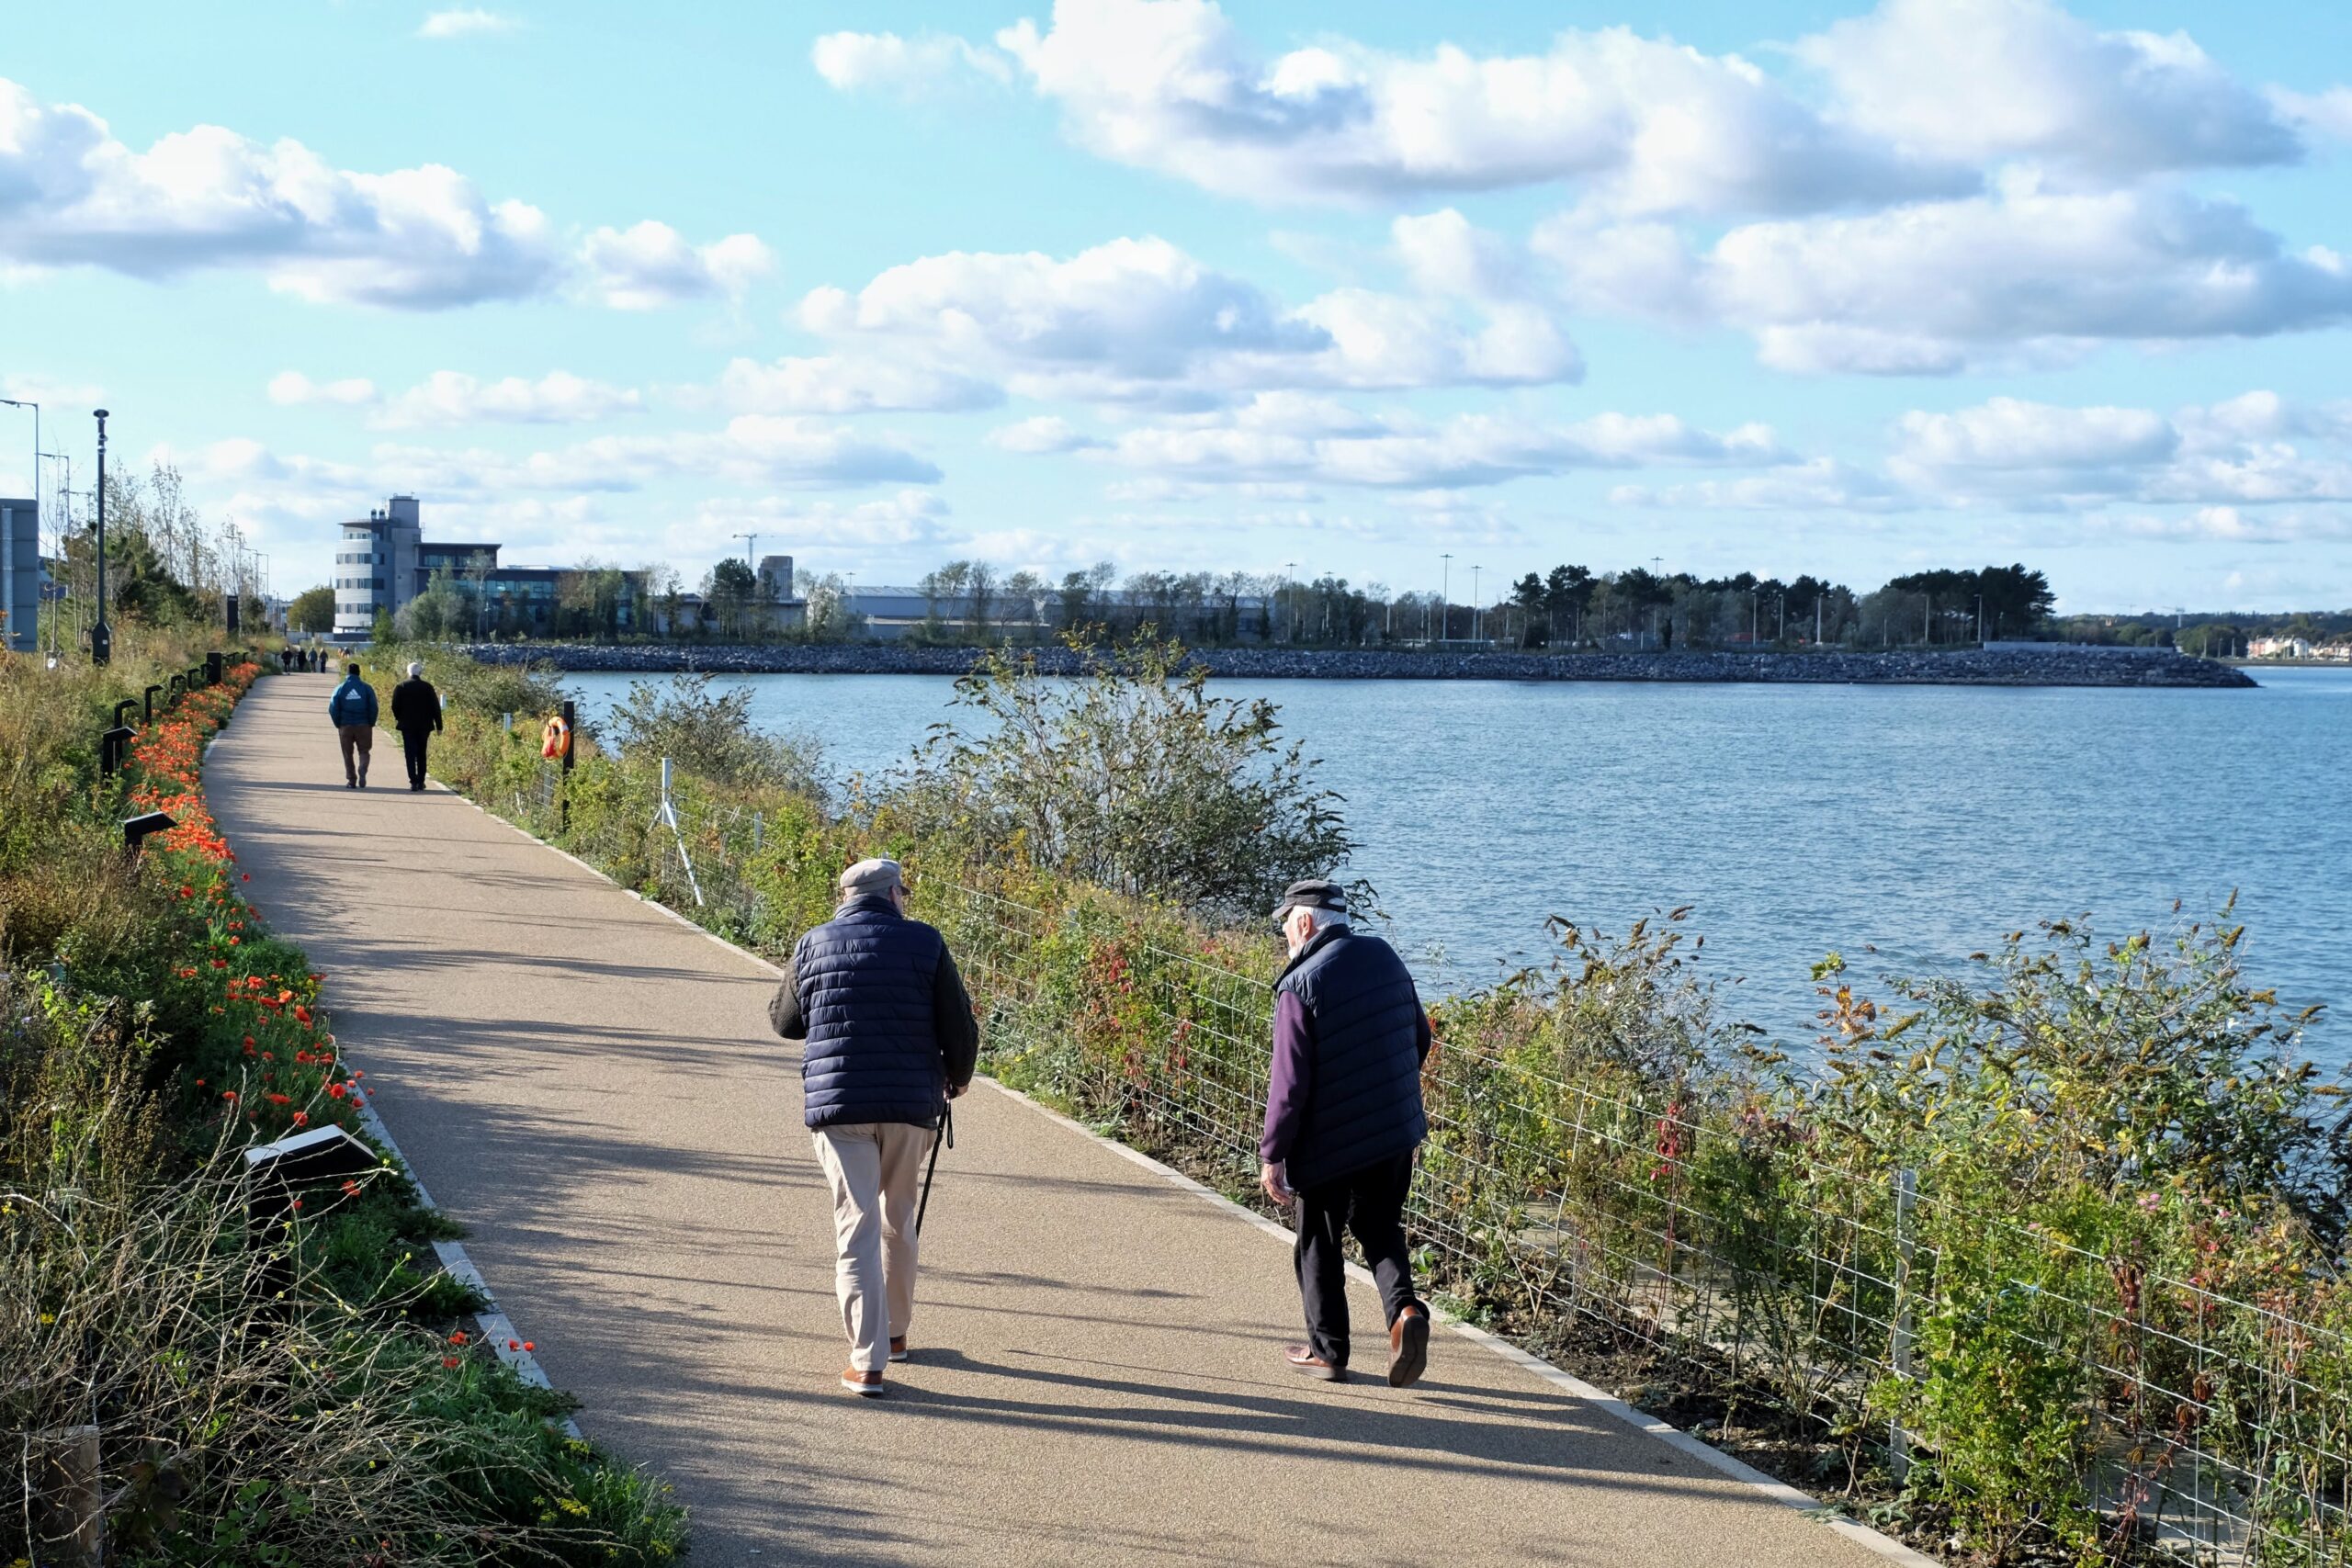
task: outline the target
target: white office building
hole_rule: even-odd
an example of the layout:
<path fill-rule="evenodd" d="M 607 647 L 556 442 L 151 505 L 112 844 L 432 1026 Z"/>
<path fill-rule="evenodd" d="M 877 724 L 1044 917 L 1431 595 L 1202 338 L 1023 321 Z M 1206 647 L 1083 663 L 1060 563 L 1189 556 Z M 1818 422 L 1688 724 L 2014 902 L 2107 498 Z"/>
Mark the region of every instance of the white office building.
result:
<path fill-rule="evenodd" d="M 333 578 L 335 605 L 334 634 L 338 638 L 367 638 L 379 612 L 392 614 L 414 595 L 422 543 L 419 501 L 413 496 L 392 496 L 384 509 L 371 512 L 368 520 L 343 523 Z"/>

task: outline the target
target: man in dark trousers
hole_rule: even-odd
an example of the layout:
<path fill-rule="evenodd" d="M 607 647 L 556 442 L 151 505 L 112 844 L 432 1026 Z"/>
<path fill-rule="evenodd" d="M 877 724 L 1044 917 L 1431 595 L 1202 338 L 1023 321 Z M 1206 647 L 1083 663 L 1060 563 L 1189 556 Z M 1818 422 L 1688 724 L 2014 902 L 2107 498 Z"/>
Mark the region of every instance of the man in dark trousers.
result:
<path fill-rule="evenodd" d="M 1286 1348 L 1288 1364 L 1308 1377 L 1345 1382 L 1350 1358 L 1350 1325 L 1342 1247 L 1345 1232 L 1352 1231 L 1378 1282 L 1388 1328 L 1388 1382 L 1398 1388 L 1412 1384 L 1425 1370 L 1430 1330 L 1428 1308 L 1415 1294 L 1402 1216 L 1419 1146 L 1428 1134 L 1419 1074 L 1431 1044 L 1430 1027 L 1410 975 L 1386 942 L 1351 930 L 1344 889 L 1327 880 L 1293 883 L 1273 913 L 1287 939 L 1291 958 L 1277 982 L 1270 1088 L 1261 1142 L 1261 1186 L 1277 1205 L 1296 1204 L 1295 1258 L 1309 1339 Z"/>
<path fill-rule="evenodd" d="M 427 773 L 427 749 L 430 737 L 442 729 L 442 708 L 435 689 L 423 678 L 423 664 L 413 660 L 407 667 L 407 678 L 395 686 L 390 700 L 391 717 L 401 738 L 410 789 L 413 792 L 424 791 Z"/>
<path fill-rule="evenodd" d="M 346 664 L 345 678 L 330 698 L 330 718 L 337 732 L 348 788 L 365 788 L 379 712 L 376 693 L 361 679 L 361 666 L 356 661 Z"/>
<path fill-rule="evenodd" d="M 837 1295 L 851 1349 L 842 1385 L 865 1397 L 882 1394 L 885 1361 L 906 1361 L 915 1282 L 917 1186 L 924 1157 L 938 1136 L 948 1100 L 966 1093 L 977 1067 L 978 1031 L 968 997 L 940 932 L 906 916 L 904 874 L 895 860 L 868 858 L 849 867 L 839 878 L 840 905 L 832 920 L 806 933 L 797 944 L 771 1008 L 772 1023 L 782 1038 L 803 1041 L 805 1118 L 833 1197 L 837 1238 Z"/>

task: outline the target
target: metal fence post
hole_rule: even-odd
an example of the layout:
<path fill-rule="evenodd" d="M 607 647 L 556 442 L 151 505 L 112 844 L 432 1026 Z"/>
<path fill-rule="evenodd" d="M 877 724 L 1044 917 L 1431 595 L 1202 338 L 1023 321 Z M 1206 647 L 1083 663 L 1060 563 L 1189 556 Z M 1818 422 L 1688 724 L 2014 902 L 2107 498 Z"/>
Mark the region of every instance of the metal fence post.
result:
<path fill-rule="evenodd" d="M 569 802 L 568 775 L 573 770 L 576 749 L 576 713 L 574 701 L 568 699 L 562 703 L 561 714 L 565 729 L 563 751 L 560 760 L 560 771 L 565 777 L 558 782 L 563 785 L 560 801 L 560 828 L 566 832 L 569 827 Z"/>
<path fill-rule="evenodd" d="M 1913 1215 L 1917 1191 L 1917 1172 L 1905 1167 L 1896 1171 L 1894 1191 L 1894 1232 L 1897 1254 L 1892 1351 L 1893 1367 L 1899 1379 L 1909 1380 L 1913 1364 L 1913 1332 L 1910 1278 L 1914 1253 Z M 1910 1463 L 1908 1434 L 1898 1420 L 1890 1425 L 1890 1472 L 1898 1485 L 1905 1482 Z"/>

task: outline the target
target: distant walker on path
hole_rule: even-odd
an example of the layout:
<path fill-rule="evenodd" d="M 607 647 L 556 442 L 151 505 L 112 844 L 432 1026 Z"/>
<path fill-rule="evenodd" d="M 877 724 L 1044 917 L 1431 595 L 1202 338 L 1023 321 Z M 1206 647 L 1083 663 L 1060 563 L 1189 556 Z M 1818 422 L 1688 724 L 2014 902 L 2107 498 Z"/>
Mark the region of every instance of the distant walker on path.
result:
<path fill-rule="evenodd" d="M 1418 1148 L 1428 1134 L 1419 1075 L 1431 1043 L 1430 1026 L 1409 973 L 1386 942 L 1351 930 L 1344 890 L 1328 880 L 1292 884 L 1273 912 L 1292 954 L 1277 983 L 1269 1093 L 1261 1147 L 1262 1189 L 1277 1205 L 1296 1204 L 1295 1259 L 1309 1339 L 1284 1352 L 1294 1370 L 1327 1381 L 1346 1381 L 1350 1358 L 1350 1325 L 1343 1257 L 1344 1235 L 1351 1230 L 1378 1281 L 1388 1327 L 1388 1382 L 1401 1388 L 1418 1381 L 1426 1366 L 1430 1323 L 1427 1307 L 1415 1294 L 1403 1218 Z"/>
<path fill-rule="evenodd" d="M 427 773 L 427 749 L 431 735 L 439 732 L 443 727 L 442 707 L 435 689 L 423 678 L 423 663 L 413 661 L 407 666 L 407 678 L 394 687 L 390 704 L 394 726 L 401 734 L 410 789 L 413 792 L 424 791 Z"/>
<path fill-rule="evenodd" d="M 906 918 L 904 873 L 895 860 L 868 858 L 849 867 L 839 878 L 840 905 L 832 920 L 804 934 L 796 946 L 770 1010 L 778 1035 L 802 1042 L 806 1120 L 833 1196 L 837 1237 L 837 1294 L 851 1348 L 842 1384 L 860 1395 L 882 1394 L 885 1362 L 907 1360 L 917 1265 L 916 1201 L 921 1163 L 939 1134 L 947 1102 L 967 1090 L 977 1065 L 978 1032 L 969 999 L 944 939 L 933 926 Z"/>
<path fill-rule="evenodd" d="M 330 698 L 330 718 L 337 732 L 348 788 L 366 788 L 374 732 L 379 712 L 375 691 L 361 679 L 361 666 L 356 661 L 346 664 L 345 679 Z"/>

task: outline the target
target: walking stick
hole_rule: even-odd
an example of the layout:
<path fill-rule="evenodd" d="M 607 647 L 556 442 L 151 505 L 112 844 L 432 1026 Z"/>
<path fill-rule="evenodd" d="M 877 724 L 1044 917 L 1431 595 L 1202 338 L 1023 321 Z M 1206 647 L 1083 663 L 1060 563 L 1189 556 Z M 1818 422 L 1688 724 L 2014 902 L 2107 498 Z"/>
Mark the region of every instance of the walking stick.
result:
<path fill-rule="evenodd" d="M 929 1158 L 919 1203 L 915 1232 L 920 1235 L 942 1145 L 953 1146 L 954 1134 L 952 1103 L 944 1105 L 941 1136 L 935 1138 Z"/>

